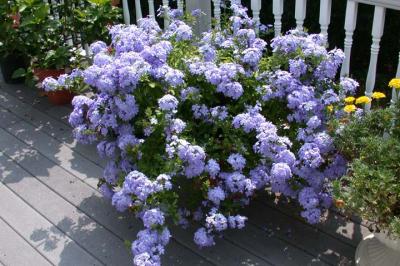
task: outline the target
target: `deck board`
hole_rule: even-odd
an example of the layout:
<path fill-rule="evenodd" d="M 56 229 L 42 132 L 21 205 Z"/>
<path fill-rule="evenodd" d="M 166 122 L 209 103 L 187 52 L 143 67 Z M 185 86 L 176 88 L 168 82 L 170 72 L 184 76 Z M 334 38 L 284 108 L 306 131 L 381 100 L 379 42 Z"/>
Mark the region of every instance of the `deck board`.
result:
<path fill-rule="evenodd" d="M 64 226 L 65 236 L 80 247 L 90 250 L 90 255 L 99 262 L 109 265 L 120 260 L 119 265 L 129 265 L 130 256 L 125 257 L 107 245 L 116 239 L 122 243 L 125 239 L 131 241 L 143 226 L 130 214 L 119 214 L 96 189 L 97 178 L 102 172 L 105 161 L 99 159 L 94 145 L 80 145 L 72 138 L 71 129 L 66 120 L 71 107 L 55 107 L 47 104 L 45 100 L 36 96 L 36 92 L 22 86 L 0 84 L 0 151 L 4 152 L 6 159 L 0 158 L 0 163 L 4 164 L 0 170 L 0 177 L 12 174 L 14 182 L 7 183 L 19 197 L 31 200 L 35 202 L 34 214 L 40 209 L 54 226 L 60 222 L 63 215 L 74 223 L 78 231 L 84 231 L 85 225 L 79 225 L 79 220 L 87 220 L 95 229 L 93 233 L 83 236 L 75 235 Z M 315 227 L 306 224 L 278 207 L 255 202 L 246 212 L 250 215 L 248 226 L 242 231 L 228 231 L 223 238 L 217 240 L 217 246 L 210 249 L 198 249 L 193 242 L 193 228 L 187 230 L 171 228 L 174 238 L 167 248 L 167 253 L 163 259 L 164 265 L 322 265 L 352 265 L 356 239 L 349 231 L 354 225 L 347 221 L 342 225 L 329 221 L 329 226 L 324 225 Z M 30 194 L 27 184 L 35 184 L 36 188 L 57 199 L 58 212 L 50 207 L 46 210 L 43 199 L 34 201 L 38 197 Z M 103 243 L 106 248 L 97 250 L 90 247 L 92 243 Z"/>
<path fill-rule="evenodd" d="M 23 238 L 17 233 L 0 217 L 0 262 L 4 263 L 0 265 L 14 265 L 27 266 L 36 265 L 49 266 L 53 265 L 32 246 Z"/>
<path fill-rule="evenodd" d="M 103 264 L 83 249 L 79 245 L 51 223 L 25 202 L 5 186 L 1 182 L 0 187 L 0 215 L 8 224 L 13 226 L 13 229 L 21 235 L 28 241 L 43 255 L 54 264 L 59 265 L 103 265 Z M 51 227 L 52 231 L 48 231 Z"/>

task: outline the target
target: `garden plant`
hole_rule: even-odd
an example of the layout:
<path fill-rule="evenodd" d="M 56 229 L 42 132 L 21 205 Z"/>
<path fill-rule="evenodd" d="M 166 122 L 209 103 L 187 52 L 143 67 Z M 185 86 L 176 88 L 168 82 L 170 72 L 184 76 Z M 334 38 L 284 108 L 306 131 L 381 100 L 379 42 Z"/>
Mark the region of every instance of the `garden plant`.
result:
<path fill-rule="evenodd" d="M 395 238 L 400 238 L 400 107 L 399 103 L 386 108 L 379 107 L 379 99 L 386 96 L 379 92 L 375 92 L 371 99 L 365 96 L 357 99 L 347 97 L 347 114 L 340 119 L 334 119 L 332 123 L 332 130 L 334 130 L 334 143 L 338 150 L 349 162 L 347 175 L 334 183 L 336 201 L 339 202 L 339 207 L 343 207 L 347 213 L 355 214 L 368 222 L 371 230 L 377 232 L 385 232 Z M 356 107 L 357 102 L 372 102 L 374 109 L 370 112 L 364 114 Z M 400 79 L 394 79 L 390 82 L 390 86 L 396 89 L 395 94 L 400 88 Z"/>
<path fill-rule="evenodd" d="M 144 18 L 137 25 L 117 25 L 110 28 L 111 44 L 99 41 L 92 44 L 93 64 L 82 72 L 82 79 L 94 92 L 93 97 L 77 96 L 73 99 L 74 109 L 69 118 L 75 138 L 82 143 L 97 143 L 98 154 L 109 159 L 98 187 L 119 211 L 131 210 L 143 221 L 144 229 L 139 232 L 131 247 L 135 265 L 159 265 L 171 235 L 167 224 L 172 223 L 185 227 L 191 224 L 198 227 L 192 239 L 200 247 L 214 246 L 217 236 L 226 230 L 243 228 L 247 219 L 239 213 L 258 192 L 268 191 L 278 196 L 298 201 L 302 208 L 301 216 L 310 223 L 318 223 L 323 213 L 332 203 L 332 181 L 346 173 L 346 161 L 335 149 L 325 123 L 336 111 L 334 105 L 344 100 L 346 94 L 354 92 L 359 83 L 349 78 L 335 79 L 344 56 L 338 48 L 327 52 L 326 41 L 322 35 L 291 31 L 287 35 L 275 38 L 270 45 L 256 36 L 256 25 L 241 5 L 231 4 L 232 15 L 227 26 L 203 34 L 200 39 L 193 35 L 191 25 L 193 19 L 177 10 L 169 10 L 170 26 L 163 32 L 153 18 Z M 63 87 L 63 80 L 51 80 L 53 88 Z"/>

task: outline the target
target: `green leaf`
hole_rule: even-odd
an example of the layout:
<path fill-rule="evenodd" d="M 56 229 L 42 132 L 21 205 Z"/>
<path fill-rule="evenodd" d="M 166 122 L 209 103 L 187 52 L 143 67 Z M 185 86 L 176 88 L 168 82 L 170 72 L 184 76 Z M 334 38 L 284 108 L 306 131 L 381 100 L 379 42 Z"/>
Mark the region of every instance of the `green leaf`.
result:
<path fill-rule="evenodd" d="M 14 79 L 18 78 L 25 77 L 27 73 L 26 74 L 26 70 L 22 68 L 19 68 L 13 72 L 12 77 Z"/>

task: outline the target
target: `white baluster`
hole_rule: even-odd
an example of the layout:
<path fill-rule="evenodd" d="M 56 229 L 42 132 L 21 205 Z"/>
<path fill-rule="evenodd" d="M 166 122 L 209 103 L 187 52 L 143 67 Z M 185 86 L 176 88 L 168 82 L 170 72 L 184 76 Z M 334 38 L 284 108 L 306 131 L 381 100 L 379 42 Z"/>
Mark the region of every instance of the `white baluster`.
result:
<path fill-rule="evenodd" d="M 397 101 L 398 99 L 398 94 L 397 90 L 393 88 L 392 91 L 391 105 L 393 106 Z M 396 78 L 400 78 L 400 54 L 399 52 L 398 65 L 396 74 Z"/>
<path fill-rule="evenodd" d="M 183 10 L 183 0 L 177 0 L 177 4 L 178 10 L 184 11 Z"/>
<path fill-rule="evenodd" d="M 148 0 L 149 12 L 150 17 L 155 18 L 155 11 L 154 4 L 154 0 Z"/>
<path fill-rule="evenodd" d="M 216 27 L 219 28 L 220 28 L 221 12 L 221 7 L 220 9 L 221 1 L 219 0 L 213 0 L 214 10 L 214 16 L 216 23 Z"/>
<path fill-rule="evenodd" d="M 380 41 L 383 34 L 385 18 L 386 8 L 379 6 L 375 6 L 374 17 L 372 31 L 372 37 L 371 54 L 369 67 L 367 76 L 366 85 L 365 95 L 370 97 L 374 88 L 375 84 L 376 76 L 376 70 L 378 57 L 380 46 Z M 370 108 L 370 104 L 366 104 L 365 109 L 367 112 Z"/>
<path fill-rule="evenodd" d="M 136 16 L 136 21 L 138 22 L 141 18 L 142 20 L 142 12 L 140 0 L 135 0 L 135 8 L 136 14 L 135 12 Z"/>
<path fill-rule="evenodd" d="M 344 61 L 342 65 L 340 76 L 347 76 L 349 75 L 350 65 L 351 51 L 353 40 L 353 34 L 356 27 L 357 15 L 358 7 L 358 3 L 354 1 L 350 0 L 348 0 L 347 3 L 345 21 L 345 32 L 344 49 L 345 57 Z"/>
<path fill-rule="evenodd" d="M 166 29 L 169 25 L 169 19 L 168 15 L 169 7 L 169 1 L 167 0 L 163 0 L 162 2 L 163 4 L 163 8 L 162 6 L 164 13 L 164 29 Z"/>
<path fill-rule="evenodd" d="M 125 24 L 128 25 L 130 24 L 130 16 L 128 2 L 127 0 L 122 0 L 123 8 L 123 15 Z"/>
<path fill-rule="evenodd" d="M 260 16 L 261 4 L 261 0 L 251 0 L 251 7 L 256 28 L 256 32 L 258 33 L 259 26 L 260 22 Z"/>
<path fill-rule="evenodd" d="M 320 3 L 320 11 L 319 20 L 321 32 L 321 34 L 325 35 L 327 41 L 328 39 L 328 29 L 330 22 L 331 16 L 331 12 L 332 0 L 321 0 Z"/>
<path fill-rule="evenodd" d="M 303 31 L 303 26 L 306 14 L 306 10 L 307 0 L 296 0 L 295 9 L 295 11 L 296 27 L 298 30 Z"/>
<path fill-rule="evenodd" d="M 55 0 L 51 0 L 51 9 L 53 10 L 53 14 L 55 19 L 59 20 L 58 5 L 58 4 Z M 50 14 L 50 7 L 48 11 Z M 45 3 L 48 3 L 46 0 Z"/>
<path fill-rule="evenodd" d="M 283 13 L 284 1 L 285 0 L 273 0 L 273 5 L 274 23 L 274 27 L 275 37 L 281 35 L 282 27 L 282 23 L 281 21 Z"/>

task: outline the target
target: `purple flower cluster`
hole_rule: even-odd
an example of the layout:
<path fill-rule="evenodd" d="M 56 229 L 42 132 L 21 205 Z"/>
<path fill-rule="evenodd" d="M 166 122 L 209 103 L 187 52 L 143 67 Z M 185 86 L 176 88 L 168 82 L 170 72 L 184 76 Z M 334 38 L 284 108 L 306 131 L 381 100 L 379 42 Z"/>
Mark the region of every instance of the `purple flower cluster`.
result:
<path fill-rule="evenodd" d="M 195 232 L 193 240 L 200 248 L 215 245 L 214 236 L 226 230 L 244 228 L 247 218 L 238 214 L 239 208 L 248 205 L 257 191 L 269 187 L 275 193 L 297 200 L 303 209 L 301 215 L 310 223 L 318 222 L 322 213 L 331 203 L 330 181 L 346 172 L 346 161 L 335 152 L 333 142 L 326 129 L 327 107 L 340 101 L 347 92 L 356 90 L 357 83 L 349 78 L 342 79 L 339 85 L 334 79 L 344 56 L 340 50 L 327 51 L 324 37 L 318 34 L 310 35 L 295 30 L 274 39 L 271 44 L 274 60 L 266 60 L 266 42 L 257 37 L 254 22 L 236 0 L 232 2 L 231 29 L 205 32 L 199 41 L 194 39 L 191 27 L 182 20 L 182 12 L 173 10 L 168 13 L 171 20 L 168 28 L 162 31 L 153 19 L 141 19 L 137 25 L 117 25 L 110 28 L 111 42 L 109 47 L 103 41 L 92 44 L 93 64 L 82 72 L 83 81 L 94 90 L 94 97 L 76 96 L 73 101 L 74 109 L 68 121 L 74 128 L 74 136 L 81 143 L 97 143 L 98 153 L 108 160 L 99 189 L 119 211 L 133 210 L 143 222 L 145 229 L 139 232 L 132 246 L 135 265 L 159 265 L 165 246 L 171 237 L 165 222 L 172 216 L 184 227 L 189 226 L 189 218 L 205 224 Z M 197 206 L 189 206 L 179 197 L 193 193 Z M 58 86 L 61 81 L 47 80 L 48 88 Z"/>

